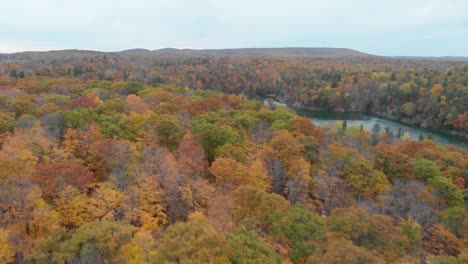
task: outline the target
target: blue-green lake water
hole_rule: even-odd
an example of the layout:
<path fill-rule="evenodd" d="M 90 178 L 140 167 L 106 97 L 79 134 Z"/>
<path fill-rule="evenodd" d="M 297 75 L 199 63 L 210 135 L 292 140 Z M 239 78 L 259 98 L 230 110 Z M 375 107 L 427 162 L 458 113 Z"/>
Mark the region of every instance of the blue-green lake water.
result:
<path fill-rule="evenodd" d="M 452 145 L 468 149 L 468 140 L 442 132 L 415 126 L 408 125 L 395 121 L 377 117 L 358 112 L 344 112 L 322 111 L 313 111 L 308 110 L 297 112 L 301 115 L 310 119 L 315 125 L 320 127 L 333 126 L 339 121 L 347 120 L 347 126 L 350 127 L 363 125 L 364 129 L 371 130 L 374 125 L 378 122 L 383 132 L 386 127 L 391 129 L 395 135 L 401 127 L 403 132 L 408 132 L 413 140 L 418 140 L 421 134 L 425 138 L 430 138 L 435 142 L 439 144 L 445 144 Z"/>

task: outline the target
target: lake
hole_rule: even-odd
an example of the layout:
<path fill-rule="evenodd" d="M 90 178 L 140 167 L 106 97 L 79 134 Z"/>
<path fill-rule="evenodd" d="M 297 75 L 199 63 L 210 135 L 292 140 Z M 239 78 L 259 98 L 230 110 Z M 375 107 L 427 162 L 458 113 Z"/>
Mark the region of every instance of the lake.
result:
<path fill-rule="evenodd" d="M 303 111 L 299 111 L 298 114 L 308 118 L 317 126 L 322 127 L 335 125 L 337 121 L 347 120 L 347 126 L 350 127 L 363 125 L 364 129 L 369 130 L 377 123 L 380 125 L 382 132 L 387 127 L 391 129 L 396 134 L 401 127 L 403 132 L 409 132 L 409 133 L 413 140 L 418 140 L 421 134 L 426 138 L 430 138 L 435 142 L 439 144 L 447 144 L 468 149 L 468 141 L 460 137 L 453 136 L 446 133 L 420 127 L 407 125 L 396 121 L 377 117 L 358 112 L 344 112 L 322 111 L 316 111 L 307 110 Z"/>

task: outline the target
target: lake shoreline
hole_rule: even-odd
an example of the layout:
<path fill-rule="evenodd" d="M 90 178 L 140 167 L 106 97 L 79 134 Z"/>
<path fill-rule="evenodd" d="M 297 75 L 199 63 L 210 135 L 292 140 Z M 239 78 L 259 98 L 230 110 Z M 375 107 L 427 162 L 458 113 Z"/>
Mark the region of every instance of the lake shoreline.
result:
<path fill-rule="evenodd" d="M 390 118 L 387 116 L 383 114 L 375 113 L 364 113 L 367 115 L 373 116 L 390 120 L 392 121 L 401 123 L 408 126 L 421 128 L 438 132 L 445 133 L 447 134 L 461 139 L 468 140 L 468 135 L 464 133 L 455 131 L 456 130 L 447 130 L 437 129 L 429 127 L 425 127 L 421 125 L 416 124 L 415 122 L 407 121 L 404 119 L 399 120 L 397 119 Z"/>
<path fill-rule="evenodd" d="M 349 111 L 341 108 L 329 109 L 324 109 L 313 107 L 304 107 L 298 104 L 292 105 L 270 98 L 262 99 L 265 105 L 271 104 L 266 100 L 271 100 L 272 105 L 279 106 L 288 107 L 293 109 L 300 115 L 308 118 L 314 122 L 322 124 L 321 126 L 326 123 L 330 125 L 335 121 L 348 120 L 348 126 L 350 122 L 356 124 L 361 123 L 366 123 L 370 122 L 370 119 L 381 119 L 379 120 L 373 120 L 372 122 L 387 124 L 381 124 L 383 130 L 387 126 L 392 126 L 394 131 L 397 127 L 401 127 L 406 130 L 410 130 L 412 135 L 413 140 L 417 140 L 420 134 L 429 137 L 439 139 L 432 139 L 438 144 L 446 144 L 468 149 L 468 135 L 454 131 L 443 130 L 424 127 L 413 122 L 408 122 L 391 118 L 382 113 L 378 113 L 354 110 Z M 368 130 L 371 129 L 368 124 Z"/>
<path fill-rule="evenodd" d="M 347 127 L 363 125 L 366 130 L 372 130 L 373 126 L 378 123 L 383 131 L 387 127 L 395 133 L 400 130 L 404 132 L 408 132 L 413 140 L 418 141 L 420 136 L 422 136 L 427 139 L 429 138 L 438 144 L 445 145 L 450 145 L 463 148 L 468 150 L 468 142 L 465 138 L 452 135 L 445 132 L 421 127 L 416 125 L 407 124 L 375 115 L 362 112 L 343 112 L 329 111 L 304 110 L 300 111 L 297 111 L 298 115 L 305 117 L 312 121 L 316 126 L 321 127 L 333 126 L 338 121 L 346 120 L 349 126 Z"/>
<path fill-rule="evenodd" d="M 464 140 L 468 140 L 468 135 L 464 133 L 453 130 L 444 130 L 427 127 L 422 126 L 412 122 L 405 121 L 404 119 L 400 120 L 391 118 L 384 114 L 379 113 L 362 111 L 358 110 L 346 110 L 342 108 L 329 109 L 325 109 L 308 107 L 301 107 L 299 108 L 284 104 L 296 110 L 298 113 L 306 111 L 325 111 L 338 113 L 342 113 L 346 112 L 351 113 L 358 113 L 362 115 L 366 115 L 380 118 L 389 120 L 391 121 L 400 123 L 404 125 L 416 128 L 420 128 L 433 131 L 435 132 L 444 133 Z"/>

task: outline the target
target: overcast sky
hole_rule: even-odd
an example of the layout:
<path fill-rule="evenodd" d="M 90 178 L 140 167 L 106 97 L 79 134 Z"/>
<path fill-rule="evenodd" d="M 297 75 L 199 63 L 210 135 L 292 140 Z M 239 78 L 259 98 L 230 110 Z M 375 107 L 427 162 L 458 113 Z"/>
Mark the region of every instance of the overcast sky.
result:
<path fill-rule="evenodd" d="M 262 0 L 0 0 L 0 53 L 30 50 L 85 49 L 107 51 L 117 51 L 135 48 L 157 49 L 166 47 L 203 49 L 208 48 L 275 47 L 343 47 L 380 55 L 449 56 L 468 56 L 468 0 Z"/>

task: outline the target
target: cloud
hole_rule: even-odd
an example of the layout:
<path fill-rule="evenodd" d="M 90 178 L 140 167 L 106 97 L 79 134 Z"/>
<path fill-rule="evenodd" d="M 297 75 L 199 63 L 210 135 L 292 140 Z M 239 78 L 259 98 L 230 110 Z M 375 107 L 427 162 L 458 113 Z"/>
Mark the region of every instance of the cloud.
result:
<path fill-rule="evenodd" d="M 21 50 L 26 47 L 73 48 L 90 49 L 112 51 L 140 47 L 152 49 L 168 47 L 191 48 L 273 47 L 278 46 L 322 46 L 347 47 L 380 54 L 394 49 L 399 55 L 415 51 L 412 47 L 400 47 L 398 51 L 391 46 L 404 42 L 409 42 L 413 45 L 426 45 L 423 41 L 430 37 L 434 44 L 427 54 L 416 55 L 451 55 L 455 52 L 459 55 L 468 55 L 468 50 L 461 48 L 446 50 L 440 44 L 442 40 L 462 42 L 468 47 L 468 37 L 464 29 L 468 28 L 468 1 L 458 0 L 396 0 L 392 1 L 362 0 L 244 0 L 230 1 L 208 0 L 119 0 L 71 0 L 67 1 L 51 0 L 7 0 L 1 5 L 4 12 L 0 18 L 0 52 L 8 50 Z M 12 43 L 21 44 L 12 47 Z"/>

